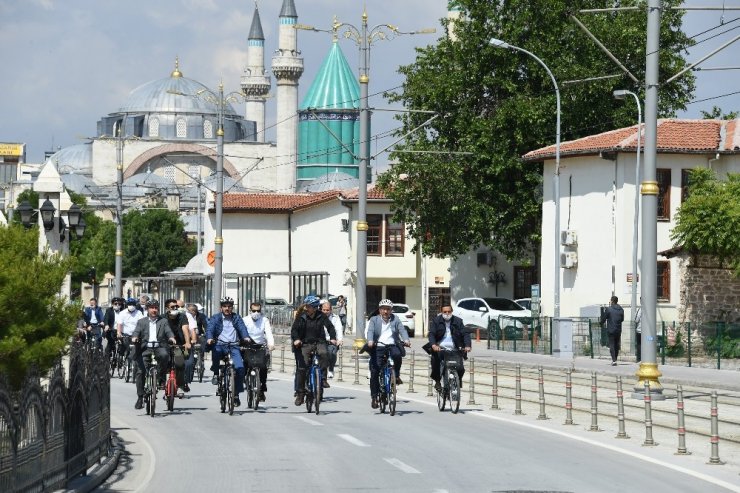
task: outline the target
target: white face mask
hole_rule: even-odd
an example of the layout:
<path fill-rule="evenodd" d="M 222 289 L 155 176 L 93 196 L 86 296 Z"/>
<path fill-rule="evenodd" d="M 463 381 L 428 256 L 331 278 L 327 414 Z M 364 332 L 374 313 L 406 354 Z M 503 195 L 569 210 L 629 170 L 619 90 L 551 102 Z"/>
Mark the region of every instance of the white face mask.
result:
<path fill-rule="evenodd" d="M 452 317 L 452 314 L 442 314 L 443 319 L 446 321 L 450 321 Z"/>
<path fill-rule="evenodd" d="M 132 305 L 129 305 L 127 308 L 129 312 L 134 312 L 136 309 L 136 307 Z"/>
<path fill-rule="evenodd" d="M 259 312 L 252 312 L 251 314 L 251 318 L 256 321 L 261 317 L 261 313 Z"/>
<path fill-rule="evenodd" d="M 176 309 L 169 311 L 169 315 L 171 318 L 175 318 L 180 312 Z"/>

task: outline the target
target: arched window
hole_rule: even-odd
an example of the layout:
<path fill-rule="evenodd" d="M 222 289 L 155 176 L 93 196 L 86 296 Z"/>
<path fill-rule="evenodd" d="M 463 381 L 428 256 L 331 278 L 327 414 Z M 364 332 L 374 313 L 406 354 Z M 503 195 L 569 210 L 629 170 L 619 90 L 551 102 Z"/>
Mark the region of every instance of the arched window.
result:
<path fill-rule="evenodd" d="M 167 178 L 173 181 L 175 180 L 175 166 L 170 164 L 164 167 L 164 174 L 165 178 Z"/>
<path fill-rule="evenodd" d="M 179 118 L 176 123 L 176 137 L 179 138 L 185 138 L 186 136 L 186 132 L 187 128 L 186 126 L 186 122 L 184 118 Z"/>
<path fill-rule="evenodd" d="M 213 138 L 213 125 L 211 121 L 209 120 L 205 120 L 203 126 L 203 128 L 204 138 L 209 139 Z"/>
<path fill-rule="evenodd" d="M 149 137 L 159 137 L 159 122 L 158 118 L 152 118 L 149 122 Z"/>

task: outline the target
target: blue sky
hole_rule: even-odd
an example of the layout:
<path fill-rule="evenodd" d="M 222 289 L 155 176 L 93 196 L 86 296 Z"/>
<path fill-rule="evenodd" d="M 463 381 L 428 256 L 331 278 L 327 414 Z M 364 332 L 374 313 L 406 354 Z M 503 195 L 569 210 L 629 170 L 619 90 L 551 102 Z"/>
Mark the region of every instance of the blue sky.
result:
<path fill-rule="evenodd" d="M 125 0 L 0 0 L 0 16 L 4 21 L 0 36 L 0 63 L 4 68 L 0 97 L 0 142 L 26 142 L 28 163 L 40 162 L 44 151 L 83 142 L 85 137 L 94 136 L 98 118 L 117 110 L 133 89 L 144 83 L 170 75 L 177 55 L 184 75 L 215 89 L 222 78 L 227 91 L 239 90 L 240 77 L 246 62 L 246 40 L 255 4 L 249 0 Z M 441 33 L 438 19 L 446 15 L 446 0 L 295 0 L 300 23 L 328 29 L 335 14 L 342 21 L 360 25 L 363 4 L 367 5 L 370 26 L 389 22 L 406 31 L 436 26 L 438 34 L 401 37 L 376 43 L 371 50 L 370 95 L 397 87 L 403 81 L 396 72 L 397 66 L 414 61 L 414 47 L 434 42 Z M 690 36 L 724 23 L 723 27 L 706 34 L 703 38 L 729 30 L 726 34 L 698 45 L 687 58 L 697 60 L 738 34 L 740 11 L 688 12 L 684 29 Z M 300 31 L 299 44 L 307 68 L 301 80 L 299 99 L 303 96 L 330 47 L 330 34 Z M 702 100 L 740 90 L 740 71 L 698 71 L 695 99 Z M 259 5 L 266 42 L 266 66 L 277 44 L 277 17 L 283 0 L 260 0 Z M 740 109 L 740 93 L 735 95 L 689 105 L 682 117 L 695 118 L 715 104 L 728 111 Z M 702 65 L 708 67 L 740 65 L 740 41 Z M 375 113 L 372 125 L 373 134 L 380 134 L 396 126 L 390 114 Z M 342 41 L 342 48 L 351 66 L 359 66 L 356 46 L 349 41 Z M 267 126 L 275 122 L 274 99 L 268 103 Z M 378 95 L 370 100 L 371 107 L 388 108 L 388 104 Z M 719 0 L 692 0 L 688 5 L 723 5 Z M 392 141 L 385 140 L 373 145 L 373 154 Z M 383 163 L 388 159 L 382 156 L 377 161 Z M 243 105 L 235 105 L 243 114 Z"/>

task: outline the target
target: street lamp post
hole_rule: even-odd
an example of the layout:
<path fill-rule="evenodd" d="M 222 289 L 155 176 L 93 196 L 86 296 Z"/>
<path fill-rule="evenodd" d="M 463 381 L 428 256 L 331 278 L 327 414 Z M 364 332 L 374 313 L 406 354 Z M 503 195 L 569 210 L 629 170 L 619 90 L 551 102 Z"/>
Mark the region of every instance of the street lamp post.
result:
<path fill-rule="evenodd" d="M 553 261 L 554 267 L 554 313 L 553 318 L 557 321 L 560 317 L 560 268 L 559 264 L 560 242 L 560 163 L 561 109 L 560 93 L 556 80 L 547 65 L 538 57 L 529 51 L 494 38 L 490 40 L 490 44 L 496 47 L 501 48 L 510 49 L 522 52 L 534 58 L 547 72 L 553 84 L 556 96 L 556 141 L 555 170 L 553 180 L 554 200 L 555 210 L 554 233 L 554 257 Z"/>
<path fill-rule="evenodd" d="M 636 101 L 638 112 L 637 145 L 635 172 L 635 188 L 634 211 L 632 250 L 632 260 L 631 307 L 630 316 L 633 322 L 635 321 L 637 298 L 638 255 L 639 222 L 640 214 L 640 195 L 637 188 L 640 182 L 640 161 L 641 145 L 642 117 L 641 104 L 639 98 L 635 93 L 628 90 L 615 90 L 612 95 L 617 99 L 622 100 L 631 95 Z"/>

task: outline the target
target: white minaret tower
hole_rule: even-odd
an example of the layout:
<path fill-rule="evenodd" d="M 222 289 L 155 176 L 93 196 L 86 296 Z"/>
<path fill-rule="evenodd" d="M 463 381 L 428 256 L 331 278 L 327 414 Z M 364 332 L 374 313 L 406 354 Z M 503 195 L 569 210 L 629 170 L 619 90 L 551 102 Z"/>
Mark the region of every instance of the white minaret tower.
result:
<path fill-rule="evenodd" d="M 265 109 L 267 96 L 271 87 L 271 82 L 265 71 L 264 58 L 264 36 L 257 4 L 255 1 L 255 10 L 248 38 L 247 59 L 247 66 L 241 80 L 242 91 L 246 99 L 246 118 L 256 122 L 256 142 L 265 142 Z"/>
<path fill-rule="evenodd" d="M 277 141 L 277 156 L 276 191 L 284 193 L 294 192 L 296 184 L 295 174 L 297 154 L 297 120 L 298 98 L 298 81 L 304 70 L 303 61 L 297 48 L 297 32 L 294 27 L 298 18 L 295 5 L 293 0 L 283 0 L 282 6 L 279 18 L 279 43 L 277 51 L 272 60 L 272 72 L 276 78 L 277 90 L 277 123 L 276 127 Z"/>

